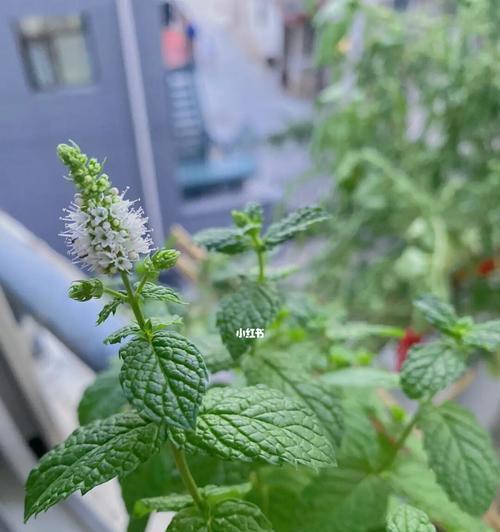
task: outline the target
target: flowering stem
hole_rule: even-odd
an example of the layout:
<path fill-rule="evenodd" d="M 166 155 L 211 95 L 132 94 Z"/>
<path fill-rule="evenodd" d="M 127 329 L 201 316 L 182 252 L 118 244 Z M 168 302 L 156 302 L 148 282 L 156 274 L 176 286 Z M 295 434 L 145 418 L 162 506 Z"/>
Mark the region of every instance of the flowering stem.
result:
<path fill-rule="evenodd" d="M 123 283 L 127 292 L 129 304 L 133 312 L 138 324 L 142 330 L 145 330 L 145 320 L 140 307 L 139 302 L 130 282 L 129 278 L 127 273 L 122 271 L 121 276 Z"/>
<path fill-rule="evenodd" d="M 195 481 L 190 470 L 183 451 L 178 449 L 174 445 L 170 445 L 176 465 L 185 485 L 192 497 L 196 505 L 203 514 L 205 513 L 205 506 Z M 121 277 L 128 296 L 128 302 L 141 329 L 146 333 L 146 326 L 145 319 L 139 304 L 138 295 L 140 291 L 141 285 L 138 286 L 135 293 L 126 272 L 121 272 Z"/>

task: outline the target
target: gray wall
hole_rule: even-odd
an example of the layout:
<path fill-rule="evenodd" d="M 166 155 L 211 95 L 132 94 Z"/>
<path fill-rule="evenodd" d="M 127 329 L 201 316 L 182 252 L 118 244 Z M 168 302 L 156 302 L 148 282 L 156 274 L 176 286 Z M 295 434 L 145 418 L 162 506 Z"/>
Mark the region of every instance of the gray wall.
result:
<path fill-rule="evenodd" d="M 68 204 L 73 194 L 72 186 L 61 178 L 64 171 L 55 154 L 55 145 L 70 138 L 74 139 L 86 152 L 108 160 L 106 170 L 119 188 L 130 186 L 129 197 L 136 198 L 142 195 L 120 43 L 119 30 L 114 0 L 3 0 L 0 4 L 0 207 L 7 211 L 59 251 L 64 249 L 62 239 L 56 237 L 63 227 L 60 218 L 62 208 Z M 41 92 L 34 91 L 27 81 L 21 57 L 15 26 L 18 19 L 29 15 L 68 15 L 80 12 L 87 15 L 89 47 L 95 70 L 95 82 L 92 86 Z M 157 173 L 165 226 L 175 221 L 178 192 L 174 183 L 167 101 L 165 93 L 159 42 L 160 21 L 158 4 L 152 0 L 134 0 L 134 7 Z"/>

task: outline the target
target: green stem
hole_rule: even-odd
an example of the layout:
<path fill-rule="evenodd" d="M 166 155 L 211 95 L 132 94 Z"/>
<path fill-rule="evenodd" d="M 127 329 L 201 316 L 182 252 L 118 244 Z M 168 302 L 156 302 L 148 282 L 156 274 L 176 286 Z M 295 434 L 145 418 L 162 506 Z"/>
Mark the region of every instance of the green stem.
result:
<path fill-rule="evenodd" d="M 148 279 L 148 274 L 146 273 L 141 280 L 136 290 L 136 295 L 139 295 L 142 291 L 143 288 Z"/>
<path fill-rule="evenodd" d="M 128 300 L 128 297 L 121 293 L 117 291 L 107 287 L 104 287 L 104 293 L 111 296 L 124 300 Z"/>
<path fill-rule="evenodd" d="M 171 449 L 177 467 L 185 485 L 192 497 L 195 503 L 202 513 L 205 514 L 205 506 L 195 481 L 190 470 L 183 451 L 178 449 L 171 445 Z M 139 302 L 138 296 L 140 284 L 136 291 L 134 291 L 127 273 L 125 272 L 121 272 L 121 277 L 128 296 L 128 300 L 138 324 L 143 331 L 146 331 L 146 323 Z"/>
<path fill-rule="evenodd" d="M 262 251 L 257 251 L 258 265 L 259 267 L 258 282 L 263 283 L 265 280 L 265 263 L 264 252 Z"/>
<path fill-rule="evenodd" d="M 420 413 L 420 406 L 419 408 L 413 417 L 405 428 L 396 442 L 394 446 L 391 454 L 387 461 L 384 463 L 380 469 L 382 471 L 390 468 L 395 460 L 399 452 L 403 447 L 406 441 L 416 424 Z"/>
<path fill-rule="evenodd" d="M 262 240 L 258 234 L 250 234 L 253 244 L 254 249 L 256 253 L 258 261 L 258 282 L 263 283 L 265 280 L 265 251 Z"/>
<path fill-rule="evenodd" d="M 145 320 L 141 310 L 139 302 L 133 289 L 128 276 L 127 272 L 121 272 L 121 277 L 127 293 L 130 306 L 139 325 L 142 330 L 145 330 Z"/>
<path fill-rule="evenodd" d="M 170 445 L 175 462 L 186 488 L 189 492 L 198 508 L 204 515 L 205 512 L 205 505 L 195 481 L 189 468 L 183 451 L 178 449 L 174 445 Z"/>

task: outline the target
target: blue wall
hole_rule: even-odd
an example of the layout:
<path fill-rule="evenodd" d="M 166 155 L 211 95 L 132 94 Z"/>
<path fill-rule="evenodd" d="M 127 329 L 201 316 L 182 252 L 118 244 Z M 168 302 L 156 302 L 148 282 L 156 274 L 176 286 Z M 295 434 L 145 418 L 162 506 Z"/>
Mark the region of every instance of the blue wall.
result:
<path fill-rule="evenodd" d="M 0 9 L 0 209 L 6 210 L 59 251 L 64 251 L 62 239 L 56 236 L 62 231 L 61 210 L 70 202 L 73 192 L 71 184 L 61 179 L 64 171 L 55 154 L 55 145 L 72 137 L 86 152 L 101 158 L 108 157 L 106 170 L 119 188 L 130 186 L 129 198 L 142 196 L 115 6 L 114 0 L 1 0 Z M 59 89 L 38 93 L 29 86 L 22 61 L 16 30 L 16 21 L 23 17 L 33 15 L 69 15 L 83 12 L 88 22 L 88 42 L 95 73 L 95 85 L 84 87 Z M 174 183 L 172 146 L 159 43 L 160 19 L 158 4 L 153 0 L 134 0 L 134 7 L 158 177 L 158 183 L 164 216 L 164 225 L 167 226 L 177 218 L 178 192 Z"/>

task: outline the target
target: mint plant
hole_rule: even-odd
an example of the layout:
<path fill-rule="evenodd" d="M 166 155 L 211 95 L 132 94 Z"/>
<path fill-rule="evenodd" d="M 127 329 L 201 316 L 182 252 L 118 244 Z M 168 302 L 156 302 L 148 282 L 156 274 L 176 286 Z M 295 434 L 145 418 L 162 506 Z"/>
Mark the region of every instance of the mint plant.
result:
<path fill-rule="evenodd" d="M 372 336 L 390 338 L 402 335 L 398 328 L 357 323 L 333 330 L 324 310 L 308 303 L 303 293 L 297 299 L 268 261 L 278 246 L 329 218 L 319 207 L 304 207 L 264 229 L 263 210 L 255 203 L 233 213 L 233 227 L 210 229 L 199 233 L 195 239 L 213 253 L 228 255 L 234 267 L 216 311 L 200 317 L 207 332 L 205 341 L 193 342 L 175 329 L 191 325 L 174 314 L 151 316 L 144 311 L 149 300 L 176 306 L 183 303 L 180 294 L 156 281 L 160 272 L 174 266 L 179 253 L 171 249 L 152 250 L 143 214 L 112 187 L 100 164 L 73 145 L 60 145 L 57 151 L 78 191 L 68 217 L 66 235 L 75 258 L 102 276 L 73 282 L 68 295 L 81 302 L 109 297 L 97 319 L 100 324 L 119 309 L 128 310 L 134 320 L 106 338 L 108 344 L 120 344 L 119 357 L 85 392 L 79 406 L 80 427 L 67 440 L 45 455 L 29 476 L 26 487 L 25 519 L 50 508 L 77 490 L 84 493 L 117 476 L 130 518 L 129 531 L 144 530 L 151 512 L 175 512 L 168 531 L 257 531 L 410 532 L 489 530 L 480 518 L 493 500 L 498 480 L 498 465 L 489 437 L 466 410 L 452 403 L 439 404 L 435 396 L 462 375 L 478 351 L 499 348 L 498 322 L 476 323 L 468 318 L 460 318 L 452 307 L 431 296 L 420 298 L 415 305 L 437 332 L 430 342 L 412 346 L 399 375 L 366 365 L 366 359 L 356 354 L 346 368 L 331 353 L 332 342 L 349 350 L 349 341 L 366 342 Z M 379 388 L 398 389 L 417 401 L 415 414 L 409 416 L 400 406 L 382 399 Z M 220 343 L 205 352 L 196 345 L 211 344 L 210 317 L 220 336 Z M 231 370 L 222 385 L 217 379 L 220 369 Z M 103 280 L 107 274 L 119 277 L 121 285 Z M 239 261 L 253 255 L 254 269 Z"/>

